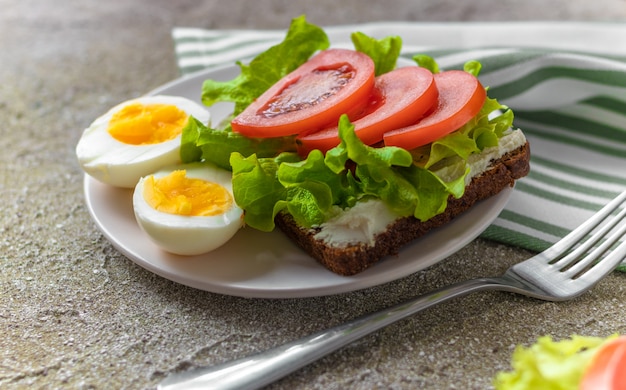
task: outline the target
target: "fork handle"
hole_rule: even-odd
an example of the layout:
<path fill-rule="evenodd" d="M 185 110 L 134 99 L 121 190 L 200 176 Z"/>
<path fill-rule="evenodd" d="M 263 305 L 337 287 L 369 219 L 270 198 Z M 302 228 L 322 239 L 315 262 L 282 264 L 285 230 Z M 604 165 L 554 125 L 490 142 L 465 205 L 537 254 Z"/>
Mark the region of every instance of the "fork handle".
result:
<path fill-rule="evenodd" d="M 198 367 L 188 371 L 170 374 L 157 388 L 163 390 L 204 388 L 221 389 L 253 389 L 265 386 L 353 342 L 384 327 L 442 302 L 474 292 L 488 290 L 504 289 L 502 278 L 483 278 L 461 282 L 417 297 L 405 302 L 355 319 L 345 323 L 260 353 L 211 367 Z"/>

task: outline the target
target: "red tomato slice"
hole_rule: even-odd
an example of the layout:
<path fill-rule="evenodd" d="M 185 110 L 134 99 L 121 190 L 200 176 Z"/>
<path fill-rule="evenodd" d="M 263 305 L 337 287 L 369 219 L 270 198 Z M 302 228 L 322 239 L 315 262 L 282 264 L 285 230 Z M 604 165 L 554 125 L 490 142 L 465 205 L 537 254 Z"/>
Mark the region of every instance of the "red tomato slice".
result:
<path fill-rule="evenodd" d="M 595 353 L 590 364 L 586 369 L 581 382 L 580 390 L 595 390 L 599 389 L 612 390 L 626 389 L 626 336 L 621 336 L 612 340 L 601 346 L 599 350 Z"/>
<path fill-rule="evenodd" d="M 460 128 L 478 113 L 482 107 L 486 98 L 486 91 L 476 77 L 464 71 L 458 70 L 452 70 L 434 74 L 435 82 L 439 91 L 439 102 L 434 111 L 416 124 L 385 133 L 383 137 L 385 145 L 392 146 L 397 146 L 407 149 L 412 149 L 432 142 Z"/>
<path fill-rule="evenodd" d="M 413 124 L 423 117 L 425 113 L 433 108 L 437 102 L 438 92 L 433 75 L 429 70 L 414 65 L 393 70 L 376 78 L 375 88 L 379 96 L 379 103 L 374 106 L 372 110 L 353 122 L 356 134 L 366 145 L 371 145 L 381 141 L 385 132 Z M 305 157 L 312 149 L 318 149 L 324 152 L 340 143 L 337 125 L 311 134 L 298 137 L 298 152 Z"/>
<path fill-rule="evenodd" d="M 337 121 L 340 116 L 345 113 L 349 114 L 360 111 L 367 102 L 374 85 L 374 64 L 370 57 L 357 51 L 342 49 L 329 49 L 319 53 L 271 87 L 241 113 L 231 121 L 233 130 L 252 137 L 276 137 L 317 131 Z"/>

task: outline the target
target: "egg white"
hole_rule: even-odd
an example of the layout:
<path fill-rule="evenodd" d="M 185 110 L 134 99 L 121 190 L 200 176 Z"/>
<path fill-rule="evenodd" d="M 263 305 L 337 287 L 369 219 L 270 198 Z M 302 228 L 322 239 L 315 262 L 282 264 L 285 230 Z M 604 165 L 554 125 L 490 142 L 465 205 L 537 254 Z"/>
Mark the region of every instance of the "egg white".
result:
<path fill-rule="evenodd" d="M 118 187 L 133 188 L 141 177 L 145 176 L 163 167 L 180 162 L 179 150 L 180 152 L 181 134 L 170 140 L 158 144 L 136 145 L 127 144 L 113 138 L 108 131 L 109 123 L 114 114 L 130 104 L 137 102 L 144 104 L 163 104 L 174 105 L 189 115 L 194 117 L 203 123 L 208 124 L 211 114 L 201 105 L 191 100 L 182 97 L 162 95 L 146 96 L 124 102 L 112 108 L 106 113 L 95 120 L 83 133 L 76 147 L 76 154 L 81 168 L 89 175 L 102 182 Z"/>
<path fill-rule="evenodd" d="M 141 228 L 157 246 L 168 252 L 181 255 L 197 255 L 213 250 L 229 241 L 243 225 L 243 210 L 237 206 L 233 199 L 232 207 L 222 214 L 213 216 L 184 216 L 171 214 L 159 211 L 151 207 L 146 201 L 143 195 L 145 177 L 140 179 L 135 188 L 133 195 L 133 206 L 136 219 Z M 186 169 L 186 177 L 201 179 L 222 185 L 232 195 L 232 176 L 230 172 L 208 163 L 191 163 L 166 168 L 155 173 L 154 177 L 159 178 L 167 175 L 176 169 Z"/>

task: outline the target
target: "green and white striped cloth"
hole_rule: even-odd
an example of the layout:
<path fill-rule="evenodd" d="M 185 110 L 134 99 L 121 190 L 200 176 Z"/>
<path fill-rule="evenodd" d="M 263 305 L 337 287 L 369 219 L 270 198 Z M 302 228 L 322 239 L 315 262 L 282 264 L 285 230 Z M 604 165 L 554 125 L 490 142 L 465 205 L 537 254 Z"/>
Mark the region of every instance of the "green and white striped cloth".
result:
<path fill-rule="evenodd" d="M 380 23 L 331 27 L 325 28 L 334 47 L 352 47 L 350 32 L 359 31 L 379 38 L 390 35 L 400 35 L 403 40 L 403 56 L 409 58 L 418 53 L 433 55 L 443 69 L 461 68 L 466 60 L 479 60 L 483 64 L 480 79 L 489 89 L 489 94 L 513 109 L 516 115 L 515 125 L 523 129 L 531 144 L 531 174 L 519 181 L 507 206 L 493 224 L 484 232 L 483 237 L 537 251 L 544 249 L 581 223 L 626 188 L 626 23 L 526 23 Z M 238 60 L 246 60 L 282 40 L 285 31 L 231 30 L 210 30 L 178 28 L 172 31 L 179 68 L 183 76 L 210 67 L 234 64 Z"/>

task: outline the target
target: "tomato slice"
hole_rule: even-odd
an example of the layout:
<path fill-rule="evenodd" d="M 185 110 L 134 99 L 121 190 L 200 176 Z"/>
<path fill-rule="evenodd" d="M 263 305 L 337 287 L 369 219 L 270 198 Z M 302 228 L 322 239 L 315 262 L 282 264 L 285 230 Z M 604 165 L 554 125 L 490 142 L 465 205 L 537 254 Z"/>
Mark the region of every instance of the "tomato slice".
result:
<path fill-rule="evenodd" d="M 438 92 L 433 75 L 428 69 L 415 66 L 408 66 L 391 71 L 376 78 L 375 87 L 378 96 L 378 102 L 372 110 L 353 122 L 356 134 L 365 144 L 371 145 L 383 140 L 383 133 L 415 123 L 437 104 Z M 305 157 L 312 149 L 318 149 L 324 152 L 340 143 L 337 126 L 328 128 L 311 134 L 298 137 L 298 152 Z"/>
<path fill-rule="evenodd" d="M 438 104 L 434 111 L 416 124 L 385 133 L 383 137 L 385 145 L 392 146 L 397 146 L 407 149 L 412 149 L 432 142 L 460 128 L 478 113 L 482 107 L 486 98 L 486 91 L 477 78 L 469 73 L 461 70 L 451 70 L 435 74 L 435 82 L 439 91 L 439 99 Z"/>
<path fill-rule="evenodd" d="M 366 104 L 374 86 L 374 64 L 370 57 L 360 52 L 344 49 L 329 49 L 319 53 L 271 87 L 241 113 L 231 121 L 233 130 L 252 137 L 274 137 L 314 132 L 337 122 L 339 117 L 345 113 L 349 115 L 360 111 Z"/>
<path fill-rule="evenodd" d="M 626 389 L 626 336 L 621 336 L 612 340 L 601 346 L 599 350 L 593 356 L 589 366 L 587 366 L 580 385 L 580 390 L 593 390 L 600 389 L 611 390 Z"/>

